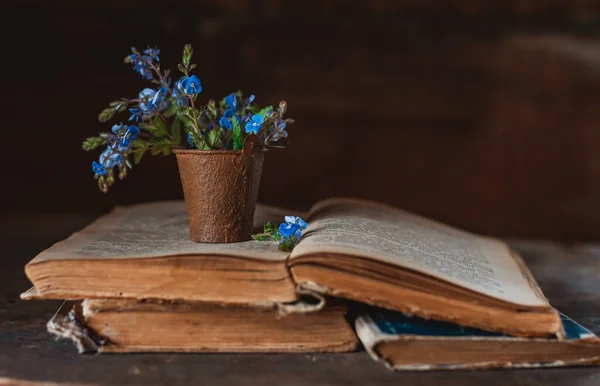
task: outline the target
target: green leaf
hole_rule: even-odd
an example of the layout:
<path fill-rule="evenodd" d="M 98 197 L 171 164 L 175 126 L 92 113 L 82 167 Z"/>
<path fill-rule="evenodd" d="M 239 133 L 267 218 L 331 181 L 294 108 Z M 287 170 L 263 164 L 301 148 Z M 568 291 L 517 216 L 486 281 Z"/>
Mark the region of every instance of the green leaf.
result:
<path fill-rule="evenodd" d="M 233 117 L 232 120 L 233 143 L 233 145 L 234 150 L 241 150 L 243 145 L 242 131 L 241 126 L 239 120 L 235 117 Z"/>
<path fill-rule="evenodd" d="M 90 137 L 85 140 L 82 145 L 83 150 L 88 151 L 93 150 L 106 143 L 105 139 L 101 137 Z"/>
<path fill-rule="evenodd" d="M 168 127 L 167 123 L 160 118 L 156 118 L 151 121 L 147 122 L 143 122 L 138 125 L 141 129 L 143 129 L 147 131 L 157 138 L 161 138 L 165 137 L 168 133 Z"/>
<path fill-rule="evenodd" d="M 169 127 L 168 123 L 164 120 L 160 118 L 157 118 L 154 120 L 155 124 L 156 132 L 154 133 L 156 137 L 160 138 L 164 137 L 169 134 Z"/>
<path fill-rule="evenodd" d="M 135 164 L 139 164 L 143 156 L 148 149 L 149 147 L 149 143 L 145 141 L 141 140 L 133 140 L 132 143 L 134 162 Z"/>
<path fill-rule="evenodd" d="M 186 68 L 189 66 L 193 53 L 193 49 L 191 45 L 192 44 L 186 44 L 184 47 L 184 49 L 182 59 L 182 63 Z"/>
<path fill-rule="evenodd" d="M 116 109 L 112 107 L 109 107 L 105 109 L 98 115 L 98 120 L 103 123 L 107 122 L 108 121 L 113 118 L 116 112 Z"/>
<path fill-rule="evenodd" d="M 179 120 L 175 119 L 171 127 L 172 128 L 172 132 L 173 142 L 176 146 L 181 144 L 181 123 Z"/>
<path fill-rule="evenodd" d="M 272 106 L 268 106 L 258 111 L 258 114 L 262 116 L 265 120 L 269 114 L 272 110 L 273 112 L 273 108 Z"/>
<path fill-rule="evenodd" d="M 186 75 L 187 75 L 186 69 L 185 68 L 182 64 L 178 64 L 178 67 L 179 71 Z"/>
<path fill-rule="evenodd" d="M 288 238 L 285 238 L 279 245 L 279 249 L 286 252 L 291 252 L 296 244 L 297 242 L 296 238 L 292 237 Z"/>
<path fill-rule="evenodd" d="M 193 119 L 189 116 L 187 112 L 189 110 L 178 110 L 176 119 L 180 120 L 186 130 L 191 130 L 194 128 L 193 123 Z"/>
<path fill-rule="evenodd" d="M 223 129 L 219 127 L 214 129 L 209 132 L 207 138 L 207 142 L 208 146 L 212 149 L 221 149 L 223 145 L 222 135 L 223 133 Z"/>
<path fill-rule="evenodd" d="M 152 155 L 156 155 L 161 153 L 164 155 L 168 155 L 171 153 L 171 149 L 172 143 L 167 139 L 163 139 L 153 144 L 153 146 L 150 151 Z"/>
<path fill-rule="evenodd" d="M 163 114 L 166 118 L 170 118 L 177 114 L 179 107 L 175 102 L 172 102 L 170 106 L 163 112 Z"/>
<path fill-rule="evenodd" d="M 206 142 L 202 137 L 198 137 L 192 130 L 186 130 L 186 132 L 190 135 L 190 139 L 191 139 L 195 147 L 200 150 L 206 150 L 207 148 Z"/>

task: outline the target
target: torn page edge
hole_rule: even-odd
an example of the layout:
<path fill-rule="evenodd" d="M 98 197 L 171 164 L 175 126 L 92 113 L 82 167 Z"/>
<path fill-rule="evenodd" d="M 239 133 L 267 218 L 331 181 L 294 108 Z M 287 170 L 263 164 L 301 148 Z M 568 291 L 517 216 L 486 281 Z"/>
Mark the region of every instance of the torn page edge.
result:
<path fill-rule="evenodd" d="M 370 357 L 377 362 L 383 363 L 388 369 L 393 370 L 395 369 L 393 364 L 376 351 L 376 346 L 381 340 L 379 331 L 374 328 L 375 324 L 368 315 L 361 315 L 356 318 L 355 323 L 356 334 Z"/>
<path fill-rule="evenodd" d="M 20 295 L 21 300 L 33 300 L 40 299 L 41 295 L 39 291 L 36 287 L 32 287 Z"/>
<path fill-rule="evenodd" d="M 578 366 L 594 366 L 600 364 L 600 356 L 567 361 L 559 360 L 551 362 L 529 362 L 515 363 L 507 361 L 497 362 L 484 362 L 468 364 L 451 364 L 441 365 L 443 364 L 400 365 L 389 367 L 393 370 L 410 371 L 454 370 L 483 370 L 495 368 L 510 369 L 524 369 L 547 368 L 557 367 Z"/>
<path fill-rule="evenodd" d="M 316 303 L 307 301 L 301 297 L 300 299 L 292 303 L 275 303 L 277 317 L 282 317 L 293 314 L 302 314 L 314 312 L 322 310 L 326 303 L 325 297 L 321 294 L 311 290 L 306 289 L 299 285 L 298 284 L 296 291 L 298 295 L 308 297 L 316 300 Z"/>
<path fill-rule="evenodd" d="M 96 353 L 100 351 L 102 346 L 109 343 L 106 339 L 102 338 L 85 326 L 81 320 L 81 303 L 76 303 L 66 301 L 60 308 L 47 324 L 47 330 L 58 339 L 68 339 L 72 341 L 80 354 L 87 353 Z"/>

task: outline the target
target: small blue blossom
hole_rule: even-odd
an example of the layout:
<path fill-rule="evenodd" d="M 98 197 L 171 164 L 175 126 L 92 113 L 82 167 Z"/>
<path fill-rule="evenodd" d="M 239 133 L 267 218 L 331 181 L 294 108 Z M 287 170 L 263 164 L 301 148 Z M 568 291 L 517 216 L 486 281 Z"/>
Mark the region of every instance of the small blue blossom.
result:
<path fill-rule="evenodd" d="M 186 143 L 188 148 L 191 149 L 195 148 L 195 145 L 189 133 L 187 134 L 186 135 Z"/>
<path fill-rule="evenodd" d="M 172 94 L 171 96 L 176 99 L 177 97 L 176 102 L 178 106 L 188 106 L 189 104 L 189 99 L 185 93 L 182 84 L 185 79 L 185 77 L 181 77 L 178 81 L 175 82 Z"/>
<path fill-rule="evenodd" d="M 138 139 L 138 135 L 140 131 L 140 129 L 136 126 L 132 126 L 129 126 L 126 133 L 125 132 L 125 137 L 127 137 L 131 140 L 136 140 Z"/>
<path fill-rule="evenodd" d="M 168 103 L 166 99 L 168 95 L 168 90 L 166 87 L 162 87 L 154 93 L 150 98 L 148 102 L 148 108 L 153 111 L 162 111 L 168 107 Z"/>
<path fill-rule="evenodd" d="M 146 111 L 150 110 L 149 104 L 149 100 L 154 97 L 155 93 L 155 91 L 154 90 L 149 88 L 144 88 L 138 95 L 138 96 L 141 101 L 139 104 L 139 109 L 143 110 L 141 111 Z"/>
<path fill-rule="evenodd" d="M 200 85 L 200 80 L 197 76 L 193 75 L 189 77 L 186 77 L 183 81 L 181 85 L 184 91 L 187 95 L 194 95 L 199 94 L 202 90 L 201 83 Z"/>
<path fill-rule="evenodd" d="M 252 103 L 254 101 L 255 97 L 255 95 L 251 94 L 248 99 L 247 102 L 248 105 Z"/>
<path fill-rule="evenodd" d="M 113 152 L 113 149 L 109 148 L 108 148 L 102 153 L 101 153 L 99 161 L 106 168 L 112 168 L 119 164 L 123 161 L 123 157 L 122 154 Z"/>
<path fill-rule="evenodd" d="M 288 137 L 288 135 L 287 131 L 283 130 L 279 131 L 274 131 L 271 137 L 272 140 L 275 141 L 275 142 Z"/>
<path fill-rule="evenodd" d="M 93 172 L 97 175 L 106 175 L 107 173 L 106 169 L 100 164 L 94 161 L 92 163 L 92 168 Z"/>
<path fill-rule="evenodd" d="M 280 224 L 279 228 L 279 232 L 283 238 L 280 242 L 285 242 L 287 238 L 294 237 L 298 240 L 302 235 L 302 230 L 306 229 L 308 225 L 306 222 L 299 217 L 295 216 L 285 216 L 285 222 Z"/>
<path fill-rule="evenodd" d="M 129 57 L 135 71 L 139 73 L 144 79 L 151 80 L 153 79 L 153 74 L 149 62 L 150 64 L 152 60 L 152 56 L 148 55 L 140 55 L 136 48 L 132 47 L 132 53 Z"/>
<path fill-rule="evenodd" d="M 279 232 L 283 238 L 285 238 L 293 236 L 295 236 L 299 230 L 301 235 L 301 231 L 298 225 L 291 223 L 281 223 L 279 227 Z"/>
<path fill-rule="evenodd" d="M 223 116 L 227 118 L 232 118 L 235 114 L 235 110 L 233 109 L 228 109 L 223 112 Z"/>
<path fill-rule="evenodd" d="M 120 123 L 121 124 L 117 124 L 113 125 L 112 130 L 113 133 L 117 135 L 123 134 L 127 129 L 127 126 Z"/>
<path fill-rule="evenodd" d="M 237 107 L 237 94 L 235 93 L 231 93 L 225 98 L 225 102 L 228 107 L 230 107 L 231 110 L 235 111 Z"/>
<path fill-rule="evenodd" d="M 229 120 L 225 115 L 221 117 L 219 121 L 219 125 L 223 128 L 227 130 L 231 130 L 233 126 L 231 120 Z"/>
<path fill-rule="evenodd" d="M 251 132 L 255 134 L 261 129 L 264 122 L 264 118 L 259 114 L 254 114 L 251 119 L 247 121 L 245 127 L 246 133 L 251 133 Z"/>
<path fill-rule="evenodd" d="M 308 225 L 304 220 L 297 216 L 285 216 L 285 222 L 291 224 L 296 224 L 302 230 L 306 229 Z"/>
<path fill-rule="evenodd" d="M 130 108 L 129 110 L 131 114 L 131 116 L 129 119 L 129 121 L 135 120 L 137 122 L 141 119 L 143 119 L 143 115 L 144 116 L 149 114 L 145 111 L 139 108 Z"/>
<path fill-rule="evenodd" d="M 118 143 L 117 148 L 119 151 L 124 152 L 130 150 L 131 144 L 130 139 L 126 137 L 123 137 Z"/>
<path fill-rule="evenodd" d="M 143 51 L 144 54 L 157 61 L 158 63 L 160 60 L 160 59 L 158 55 L 160 54 L 160 49 L 156 48 L 152 49 L 153 48 L 149 48 Z"/>

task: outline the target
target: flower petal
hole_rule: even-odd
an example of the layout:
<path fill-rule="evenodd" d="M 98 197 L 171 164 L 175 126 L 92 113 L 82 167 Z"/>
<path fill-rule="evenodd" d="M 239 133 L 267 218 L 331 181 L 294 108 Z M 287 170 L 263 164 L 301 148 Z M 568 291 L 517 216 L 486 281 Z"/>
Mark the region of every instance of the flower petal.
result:
<path fill-rule="evenodd" d="M 298 229 L 298 226 L 294 224 L 281 223 L 279 227 L 279 230 L 280 234 L 284 237 L 289 237 L 293 235 Z"/>
<path fill-rule="evenodd" d="M 297 221 L 296 223 L 299 227 L 299 228 L 303 230 L 307 228 L 308 226 L 308 225 L 304 220 L 299 217 L 297 217 Z"/>

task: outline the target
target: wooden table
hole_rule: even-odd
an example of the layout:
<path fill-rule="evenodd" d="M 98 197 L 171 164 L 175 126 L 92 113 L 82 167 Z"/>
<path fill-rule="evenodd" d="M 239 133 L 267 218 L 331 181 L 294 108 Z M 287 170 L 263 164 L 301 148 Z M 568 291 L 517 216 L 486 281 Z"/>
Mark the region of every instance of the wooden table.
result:
<path fill-rule="evenodd" d="M 488 386 L 514 384 L 537 385 L 600 385 L 600 368 L 588 368 L 439 372 L 391 372 L 382 365 L 373 361 L 362 351 L 345 354 L 188 354 L 181 355 L 155 354 L 104 355 L 92 356 L 77 354 L 71 342 L 54 340 L 46 331 L 45 324 L 61 303 L 53 301 L 20 301 L 19 294 L 30 286 L 23 272 L 23 265 L 37 253 L 80 228 L 94 216 L 47 215 L 43 216 L 37 214 L 28 216 L 7 215 L 0 218 L 0 237 L 2 248 L 0 276 L 0 384 L 17 384 L 17 380 L 100 385 L 130 384 L 135 385 L 181 384 L 232 385 L 374 385 L 484 385 Z M 518 240 L 510 242 L 521 252 L 553 305 L 596 333 L 600 335 L 600 245 L 561 245 L 551 242 Z"/>

